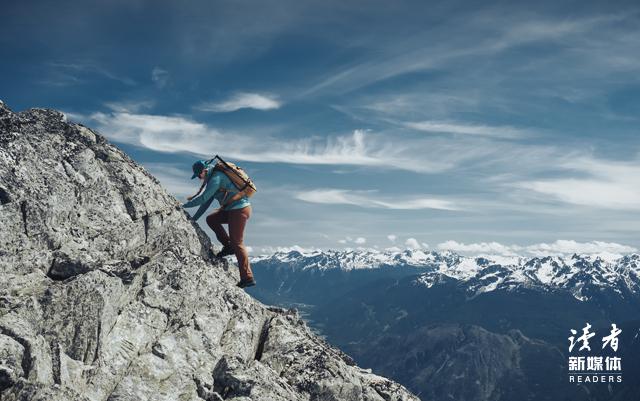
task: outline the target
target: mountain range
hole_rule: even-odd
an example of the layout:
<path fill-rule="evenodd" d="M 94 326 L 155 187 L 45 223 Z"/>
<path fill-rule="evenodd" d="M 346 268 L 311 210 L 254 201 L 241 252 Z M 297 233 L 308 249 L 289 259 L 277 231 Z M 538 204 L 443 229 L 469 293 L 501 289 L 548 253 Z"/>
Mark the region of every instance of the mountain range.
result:
<path fill-rule="evenodd" d="M 417 250 L 389 251 L 361 250 L 306 251 L 281 252 L 253 258 L 254 270 L 261 286 L 253 291 L 254 296 L 266 302 L 297 307 L 316 332 L 351 355 L 358 363 L 397 380 L 425 399 L 508 400 L 518 397 L 533 400 L 626 400 L 639 389 L 633 379 L 640 371 L 638 363 L 640 316 L 640 256 L 636 254 L 624 255 L 582 255 L 533 257 L 517 256 L 464 256 L 448 251 L 441 252 Z M 612 322 L 623 328 L 619 353 L 625 361 L 625 381 L 619 384 L 571 384 L 567 382 L 568 340 L 572 329 L 580 331 L 587 322 L 599 333 L 608 333 Z"/>
<path fill-rule="evenodd" d="M 631 296 L 640 292 L 640 255 L 636 254 L 604 258 L 600 256 L 574 254 L 569 257 L 556 256 L 536 257 L 510 256 L 484 256 L 474 257 L 462 256 L 450 251 L 440 252 L 407 249 L 403 251 L 393 251 L 381 252 L 369 250 L 361 251 L 316 251 L 303 254 L 299 251 L 279 252 L 272 255 L 255 257 L 252 262 L 262 266 L 278 266 L 300 271 L 312 271 L 324 272 L 335 269 L 342 271 L 381 269 L 396 269 L 404 272 L 408 268 L 414 268 L 414 272 L 420 276 L 415 279 L 419 283 L 431 288 L 439 280 L 450 278 L 465 284 L 470 294 L 476 296 L 484 292 L 499 290 L 512 290 L 518 288 L 536 288 L 547 291 L 560 290 L 569 291 L 577 300 L 588 300 L 594 295 L 589 292 L 595 288 L 603 289 L 610 288 L 624 296 L 623 291 Z"/>

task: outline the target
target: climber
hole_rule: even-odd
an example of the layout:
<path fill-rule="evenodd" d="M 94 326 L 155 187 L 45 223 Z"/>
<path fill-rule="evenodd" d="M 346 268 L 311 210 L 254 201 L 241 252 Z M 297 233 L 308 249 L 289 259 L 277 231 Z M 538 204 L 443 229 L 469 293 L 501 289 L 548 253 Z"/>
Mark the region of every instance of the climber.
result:
<path fill-rule="evenodd" d="M 226 173 L 215 165 L 210 165 L 210 161 L 198 160 L 192 165 L 193 173 L 192 179 L 198 177 L 202 182 L 199 194 L 206 184 L 206 190 L 200 195 L 196 194 L 187 198 L 188 202 L 182 205 L 185 209 L 201 205 L 192 218 L 195 222 L 207 210 L 214 198 L 220 203 L 221 207 L 206 217 L 207 224 L 212 229 L 223 248 L 216 256 L 220 257 L 235 254 L 240 272 L 240 280 L 236 285 L 242 288 L 256 285 L 249 262 L 248 253 L 243 241 L 245 226 L 251 215 L 251 206 L 247 194 L 229 202 L 234 195 L 240 192 L 238 188 Z M 228 235 L 222 224 L 228 224 L 229 230 Z M 231 163 L 222 162 L 227 166 Z"/>

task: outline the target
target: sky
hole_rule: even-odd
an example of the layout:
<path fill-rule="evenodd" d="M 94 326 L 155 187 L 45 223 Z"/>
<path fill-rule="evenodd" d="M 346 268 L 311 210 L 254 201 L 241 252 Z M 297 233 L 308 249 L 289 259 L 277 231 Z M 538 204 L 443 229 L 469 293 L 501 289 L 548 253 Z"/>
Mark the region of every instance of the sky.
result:
<path fill-rule="evenodd" d="M 192 162 L 218 154 L 246 169 L 258 187 L 244 239 L 254 255 L 283 249 L 404 248 L 505 253 L 542 248 L 550 253 L 597 252 L 631 253 L 640 249 L 640 7 L 633 2 L 547 1 L 536 2 L 406 1 L 149 1 L 145 0 L 71 1 L 4 2 L 0 16 L 0 97 L 14 112 L 40 106 L 62 110 L 69 119 L 96 129 L 156 176 L 180 201 L 197 191 L 198 183 L 190 180 Z"/>

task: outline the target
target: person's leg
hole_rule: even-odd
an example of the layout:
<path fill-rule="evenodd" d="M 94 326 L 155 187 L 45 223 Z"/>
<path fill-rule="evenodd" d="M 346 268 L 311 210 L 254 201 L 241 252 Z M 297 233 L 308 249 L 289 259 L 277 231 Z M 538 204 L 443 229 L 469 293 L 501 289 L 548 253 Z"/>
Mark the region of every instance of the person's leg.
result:
<path fill-rule="evenodd" d="M 240 272 L 240 278 L 244 281 L 249 281 L 253 279 L 253 274 L 249 262 L 248 254 L 245 246 L 243 242 L 244 232 L 247 220 L 251 217 L 251 206 L 246 207 L 241 209 L 237 209 L 229 211 L 229 234 L 232 246 L 235 252 Z"/>
<path fill-rule="evenodd" d="M 208 225 L 212 230 L 215 234 L 219 242 L 224 246 L 229 246 L 231 242 L 229 236 L 224 228 L 221 224 L 228 224 L 229 220 L 229 212 L 218 209 L 206 217 L 206 221 Z"/>

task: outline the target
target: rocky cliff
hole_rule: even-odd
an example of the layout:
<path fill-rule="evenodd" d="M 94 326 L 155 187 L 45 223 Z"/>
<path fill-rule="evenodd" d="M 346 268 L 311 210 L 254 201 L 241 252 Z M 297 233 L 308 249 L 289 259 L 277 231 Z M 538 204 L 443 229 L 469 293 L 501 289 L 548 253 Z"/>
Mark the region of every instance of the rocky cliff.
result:
<path fill-rule="evenodd" d="M 85 127 L 67 122 L 61 113 L 39 108 L 15 114 L 0 102 L 0 338 L 0 400 L 417 400 L 404 387 L 356 366 L 349 357 L 312 334 L 295 311 L 267 307 L 236 287 L 237 269 L 209 256 L 210 240 L 150 174 L 98 134 Z"/>

